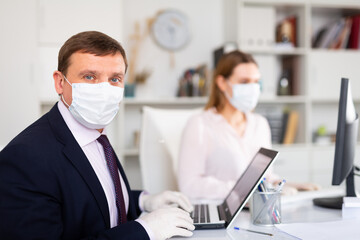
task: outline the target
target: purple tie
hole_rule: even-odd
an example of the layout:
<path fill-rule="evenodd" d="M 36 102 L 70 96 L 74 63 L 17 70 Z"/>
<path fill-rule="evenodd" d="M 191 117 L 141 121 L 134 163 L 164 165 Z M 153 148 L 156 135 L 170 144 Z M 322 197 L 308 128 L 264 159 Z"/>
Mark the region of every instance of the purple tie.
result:
<path fill-rule="evenodd" d="M 116 197 L 116 204 L 118 212 L 118 225 L 127 221 L 125 206 L 123 194 L 118 171 L 118 167 L 117 167 L 115 154 L 106 135 L 101 135 L 97 140 L 103 147 L 107 164 L 114 184 Z"/>

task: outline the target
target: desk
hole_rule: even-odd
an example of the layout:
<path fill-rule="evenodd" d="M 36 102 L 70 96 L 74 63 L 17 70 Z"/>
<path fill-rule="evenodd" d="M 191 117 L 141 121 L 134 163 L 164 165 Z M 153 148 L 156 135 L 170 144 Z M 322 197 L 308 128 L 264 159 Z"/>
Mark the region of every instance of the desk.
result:
<path fill-rule="evenodd" d="M 340 195 L 344 191 L 339 188 L 332 188 L 314 192 L 308 192 L 300 193 L 296 196 L 282 197 L 282 223 L 309 222 L 318 222 L 336 220 L 342 220 L 341 210 L 329 209 L 314 206 L 312 202 L 312 198 L 317 197 L 323 197 Z M 226 240 L 245 239 L 282 239 L 291 240 L 298 239 L 279 231 L 274 227 L 265 227 L 253 225 L 250 219 L 250 211 L 242 211 L 232 227 L 227 230 L 226 229 L 208 230 L 198 230 L 194 231 L 194 235 L 189 239 L 202 239 L 200 240 L 209 239 Z M 234 230 L 234 226 L 242 228 L 266 232 L 274 234 L 274 236 L 268 236 L 249 232 L 240 230 Z M 179 237 L 170 239 L 187 239 L 189 238 L 182 238 Z"/>

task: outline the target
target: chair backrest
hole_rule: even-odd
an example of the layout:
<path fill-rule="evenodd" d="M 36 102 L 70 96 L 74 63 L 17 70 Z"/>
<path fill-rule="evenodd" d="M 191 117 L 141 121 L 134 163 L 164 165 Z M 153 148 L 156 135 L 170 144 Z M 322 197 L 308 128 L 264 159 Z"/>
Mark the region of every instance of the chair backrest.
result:
<path fill-rule="evenodd" d="M 166 190 L 178 190 L 176 178 L 177 164 L 182 133 L 185 126 L 190 116 L 203 110 L 199 108 L 193 109 L 163 109 L 147 107 L 143 107 L 142 127 L 140 137 L 140 162 L 143 188 L 150 193 L 157 193 Z"/>

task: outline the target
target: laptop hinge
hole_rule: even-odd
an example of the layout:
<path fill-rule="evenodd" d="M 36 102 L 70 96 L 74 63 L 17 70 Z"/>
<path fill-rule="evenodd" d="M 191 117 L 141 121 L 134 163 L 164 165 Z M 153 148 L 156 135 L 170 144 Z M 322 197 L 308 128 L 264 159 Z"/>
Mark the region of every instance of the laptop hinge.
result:
<path fill-rule="evenodd" d="M 219 215 L 219 219 L 222 220 L 224 220 L 226 223 L 226 215 L 224 209 L 224 204 L 219 205 L 217 206 Z"/>

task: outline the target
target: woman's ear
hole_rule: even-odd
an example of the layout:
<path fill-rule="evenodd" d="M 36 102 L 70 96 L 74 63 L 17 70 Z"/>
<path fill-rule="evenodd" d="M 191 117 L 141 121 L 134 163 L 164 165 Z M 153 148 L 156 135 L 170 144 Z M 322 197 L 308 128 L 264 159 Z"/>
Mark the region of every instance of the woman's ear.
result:
<path fill-rule="evenodd" d="M 227 85 L 226 80 L 223 76 L 219 75 L 220 76 L 217 76 L 215 80 L 216 82 L 216 84 L 220 90 L 220 91 L 225 92 L 227 88 Z"/>

